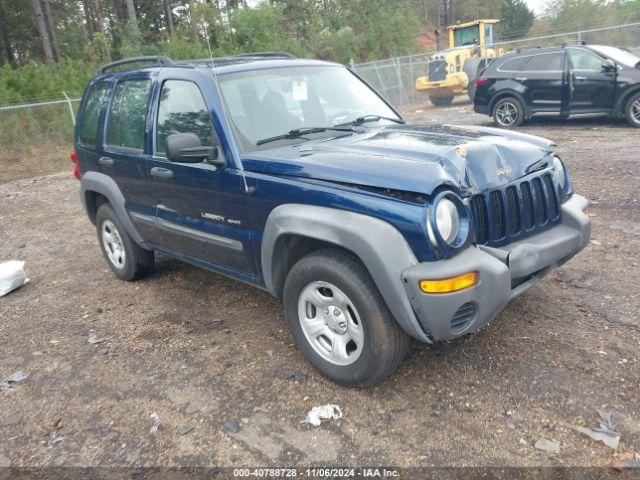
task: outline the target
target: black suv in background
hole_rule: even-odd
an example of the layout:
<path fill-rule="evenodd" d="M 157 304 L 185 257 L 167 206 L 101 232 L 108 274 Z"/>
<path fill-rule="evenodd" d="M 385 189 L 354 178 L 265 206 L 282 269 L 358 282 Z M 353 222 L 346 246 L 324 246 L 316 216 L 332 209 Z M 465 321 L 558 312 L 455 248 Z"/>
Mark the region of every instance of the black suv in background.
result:
<path fill-rule="evenodd" d="M 474 111 L 491 116 L 498 126 L 510 128 L 519 126 L 529 117 L 540 115 L 558 116 L 562 118 L 578 115 L 599 114 L 617 117 L 625 116 L 631 125 L 640 128 L 640 58 L 629 51 L 610 46 L 582 45 L 530 49 L 504 55 L 493 61 L 476 80 L 476 91 L 474 99 Z"/>

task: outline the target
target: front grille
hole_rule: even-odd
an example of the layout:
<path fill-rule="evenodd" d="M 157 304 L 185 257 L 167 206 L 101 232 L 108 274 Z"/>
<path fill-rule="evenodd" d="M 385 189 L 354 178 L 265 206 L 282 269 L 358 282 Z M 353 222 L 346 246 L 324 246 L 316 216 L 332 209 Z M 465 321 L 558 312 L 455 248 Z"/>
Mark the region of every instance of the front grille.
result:
<path fill-rule="evenodd" d="M 550 172 L 518 181 L 503 187 L 472 196 L 470 203 L 475 237 L 477 244 L 499 245 L 551 226 L 559 220 L 560 214 L 558 199 L 558 193 Z"/>
<path fill-rule="evenodd" d="M 446 79 L 446 62 L 442 60 L 434 60 L 428 63 L 428 75 L 429 81 L 433 82 L 438 81 L 442 81 Z"/>

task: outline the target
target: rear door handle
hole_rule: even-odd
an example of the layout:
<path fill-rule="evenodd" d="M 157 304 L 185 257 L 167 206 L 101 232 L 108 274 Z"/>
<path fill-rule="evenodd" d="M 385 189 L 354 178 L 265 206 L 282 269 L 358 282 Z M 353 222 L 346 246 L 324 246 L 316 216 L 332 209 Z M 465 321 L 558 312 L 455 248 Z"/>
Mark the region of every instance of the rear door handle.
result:
<path fill-rule="evenodd" d="M 518 81 L 525 81 L 528 79 L 525 77 L 516 77 L 515 79 Z"/>
<path fill-rule="evenodd" d="M 98 161 L 99 164 L 105 166 L 113 166 L 114 162 L 115 161 L 111 158 L 102 156 L 104 157 L 100 157 Z"/>
<path fill-rule="evenodd" d="M 167 180 L 171 179 L 173 176 L 173 172 L 170 170 L 165 168 L 159 167 L 153 167 L 150 171 L 151 176 L 158 179 Z"/>
<path fill-rule="evenodd" d="M 588 79 L 588 77 L 582 76 L 574 76 L 575 80 L 583 81 Z"/>

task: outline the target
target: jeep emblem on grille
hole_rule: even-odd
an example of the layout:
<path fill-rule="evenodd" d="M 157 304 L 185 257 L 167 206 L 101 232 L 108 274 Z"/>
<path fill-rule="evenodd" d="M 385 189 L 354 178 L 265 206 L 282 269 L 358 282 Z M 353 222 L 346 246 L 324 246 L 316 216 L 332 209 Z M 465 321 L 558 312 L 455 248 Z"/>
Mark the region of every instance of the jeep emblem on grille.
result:
<path fill-rule="evenodd" d="M 498 168 L 496 172 L 498 176 L 500 175 L 504 175 L 508 174 L 512 172 L 512 167 L 507 165 L 507 166 L 499 168 Z"/>

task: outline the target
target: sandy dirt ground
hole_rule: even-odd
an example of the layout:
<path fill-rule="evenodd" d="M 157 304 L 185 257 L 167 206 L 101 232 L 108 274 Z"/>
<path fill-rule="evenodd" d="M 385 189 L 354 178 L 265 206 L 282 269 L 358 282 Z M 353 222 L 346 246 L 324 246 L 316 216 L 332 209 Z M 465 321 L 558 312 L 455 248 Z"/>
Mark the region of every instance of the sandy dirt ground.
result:
<path fill-rule="evenodd" d="M 592 241 L 585 251 L 508 305 L 496 320 L 477 334 L 434 346 L 414 345 L 408 359 L 392 377 L 375 388 L 360 390 L 345 389 L 323 378 L 301 357 L 285 324 L 280 303 L 262 291 L 160 255 L 153 276 L 130 284 L 117 280 L 107 267 L 98 246 L 95 231 L 82 210 L 76 180 L 68 173 L 0 184 L 0 260 L 25 260 L 30 283 L 0 300 L 0 380 L 22 370 L 29 378 L 0 390 L 0 466 L 273 466 L 296 465 L 483 466 L 592 466 L 632 464 L 640 459 L 640 328 L 639 324 L 640 244 L 640 132 L 619 121 L 585 120 L 570 122 L 546 121 L 526 124 L 522 131 L 554 139 L 570 171 L 575 190 L 592 199 Z M 415 107 L 406 116 L 418 122 L 491 124 L 489 118 L 473 114 L 469 103 L 455 103 L 448 108 Z M 598 427 L 600 410 L 608 412 L 621 440 L 616 451 L 568 426 Z M 314 428 L 302 422 L 313 405 L 339 404 L 345 417 Z M 541 438 L 559 443 L 559 452 L 548 453 L 534 447 Z"/>

